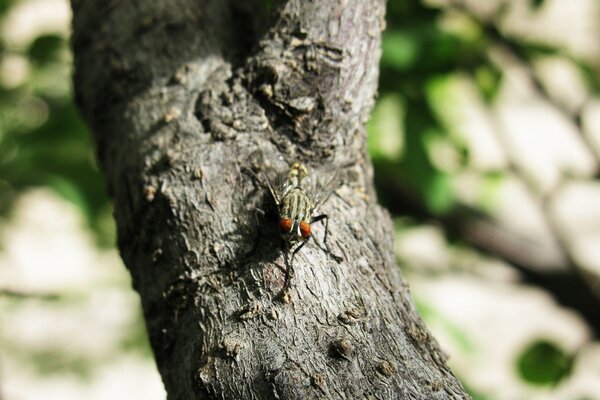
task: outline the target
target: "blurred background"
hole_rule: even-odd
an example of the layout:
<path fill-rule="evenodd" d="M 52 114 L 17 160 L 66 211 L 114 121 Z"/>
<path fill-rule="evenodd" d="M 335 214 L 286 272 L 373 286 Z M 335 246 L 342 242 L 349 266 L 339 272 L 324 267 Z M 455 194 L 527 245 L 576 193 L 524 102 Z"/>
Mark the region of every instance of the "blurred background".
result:
<path fill-rule="evenodd" d="M 421 314 L 449 357 L 449 363 L 474 399 L 543 399 L 600 400 L 600 44 L 600 3 L 596 0 L 426 0 L 390 0 L 384 37 L 379 96 L 369 124 L 369 150 L 374 163 L 379 199 L 395 216 L 397 257 Z M 166 398 L 147 341 L 137 297 L 115 248 L 115 231 L 102 177 L 96 165 L 90 135 L 76 111 L 71 94 L 70 9 L 67 0 L 0 0 L 0 400 Z"/>

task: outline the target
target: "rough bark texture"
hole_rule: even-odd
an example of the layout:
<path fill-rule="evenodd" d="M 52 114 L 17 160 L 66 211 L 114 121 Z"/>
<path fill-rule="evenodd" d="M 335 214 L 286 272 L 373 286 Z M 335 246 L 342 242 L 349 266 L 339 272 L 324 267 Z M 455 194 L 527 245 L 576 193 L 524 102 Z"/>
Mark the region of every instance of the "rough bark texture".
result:
<path fill-rule="evenodd" d="M 237 399 L 359 399 L 442 399 L 467 397 L 445 363 L 444 357 L 417 315 L 394 258 L 392 226 L 388 214 L 377 205 L 373 192 L 371 167 L 366 157 L 364 124 L 371 109 L 377 83 L 380 37 L 384 24 L 384 1 L 333 0 L 323 1 L 291 0 L 266 7 L 267 1 L 181 0 L 141 0 L 135 1 L 73 0 L 74 20 L 75 87 L 78 104 L 95 135 L 99 158 L 114 200 L 120 250 L 142 300 L 148 331 L 158 366 L 170 399 L 214 398 Z M 275 223 L 267 217 L 256 218 L 256 209 L 272 207 L 267 190 L 249 170 L 261 168 L 260 161 L 278 158 L 302 161 L 316 169 L 324 165 L 343 165 L 344 183 L 322 208 L 331 216 L 329 242 L 334 252 L 344 257 L 339 264 L 311 241 L 295 258 L 295 275 L 288 297 L 277 297 L 283 285 L 284 259 Z M 317 241 L 322 240 L 323 227 L 314 228 Z"/>

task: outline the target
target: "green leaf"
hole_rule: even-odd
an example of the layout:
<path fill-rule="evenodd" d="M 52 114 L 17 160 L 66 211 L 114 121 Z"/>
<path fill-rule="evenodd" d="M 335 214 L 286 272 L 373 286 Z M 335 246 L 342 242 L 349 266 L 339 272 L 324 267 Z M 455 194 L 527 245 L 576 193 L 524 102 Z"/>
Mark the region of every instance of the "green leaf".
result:
<path fill-rule="evenodd" d="M 426 203 L 429 209 L 435 214 L 440 215 L 449 212 L 454 205 L 454 194 L 451 182 L 451 178 L 446 173 L 434 173 L 426 187 L 425 196 Z"/>
<path fill-rule="evenodd" d="M 431 156 L 429 152 L 429 144 L 434 136 L 442 136 L 446 134 L 441 129 L 428 104 L 421 102 L 416 104 L 407 103 L 407 108 L 405 112 L 405 147 L 403 155 L 403 172 L 423 200 L 430 211 L 435 214 L 443 214 L 450 210 L 454 203 L 454 199 L 450 176 L 435 167 L 431 160 Z"/>
<path fill-rule="evenodd" d="M 66 43 L 65 39 L 57 35 L 44 35 L 36 38 L 28 49 L 28 55 L 32 63 L 40 65 L 43 65 L 57 60 L 61 51 L 64 50 Z"/>
<path fill-rule="evenodd" d="M 600 95 L 600 79 L 598 79 L 597 68 L 590 65 L 586 63 L 579 61 L 575 61 L 575 62 L 584 78 L 587 86 L 592 92 L 596 96 Z"/>
<path fill-rule="evenodd" d="M 475 70 L 474 78 L 480 92 L 487 103 L 491 103 L 496 97 L 502 82 L 502 72 L 497 68 L 489 64 L 483 65 Z"/>
<path fill-rule="evenodd" d="M 110 206 L 105 190 L 104 179 L 96 168 L 92 153 L 91 138 L 74 105 L 69 99 L 46 99 L 44 101 L 48 109 L 48 118 L 39 126 L 32 129 L 21 126 L 7 132 L 0 142 L 0 168 L 0 175 L 5 184 L 0 186 L 0 197 L 3 201 L 0 205 L 0 212 L 10 212 L 10 200 L 17 198 L 19 193 L 31 187 L 40 186 L 49 187 L 80 209 L 90 227 L 94 229 L 102 244 L 114 244 L 114 228 L 110 219 Z"/>
<path fill-rule="evenodd" d="M 521 353 L 517 360 L 517 369 L 521 378 L 527 382 L 534 385 L 555 385 L 565 377 L 570 374 L 572 368 L 573 358 L 565 353 L 560 347 L 551 341 L 542 339 L 534 342 Z"/>
<path fill-rule="evenodd" d="M 402 31 L 395 31 L 383 35 L 382 48 L 383 50 L 381 63 L 399 70 L 406 70 L 413 66 L 413 65 L 417 59 L 419 51 L 417 42 L 414 36 Z"/>
<path fill-rule="evenodd" d="M 47 178 L 46 184 L 57 192 L 60 196 L 74 205 L 83 212 L 87 216 L 88 205 L 85 199 L 85 195 L 81 191 L 82 189 L 71 181 L 59 176 L 51 176 Z"/>
<path fill-rule="evenodd" d="M 94 368 L 92 359 L 87 357 L 83 354 L 70 354 L 62 349 L 57 347 L 50 347 L 37 350 L 29 350 L 21 357 L 27 358 L 28 364 L 34 367 L 40 375 L 59 375 L 63 376 L 67 374 L 71 374 L 85 380 L 90 379 Z"/>
<path fill-rule="evenodd" d="M 500 190 L 502 185 L 505 181 L 505 173 L 502 171 L 490 171 L 483 176 L 483 183 L 480 194 L 480 203 L 483 208 L 491 212 L 495 210 L 498 202 Z"/>
<path fill-rule="evenodd" d="M 0 0 L 0 16 L 6 14 L 8 10 L 12 7 L 15 2 L 14 0 Z"/>
<path fill-rule="evenodd" d="M 541 8 L 544 5 L 545 1 L 546 0 L 531 0 L 531 8 L 535 10 L 537 10 Z"/>

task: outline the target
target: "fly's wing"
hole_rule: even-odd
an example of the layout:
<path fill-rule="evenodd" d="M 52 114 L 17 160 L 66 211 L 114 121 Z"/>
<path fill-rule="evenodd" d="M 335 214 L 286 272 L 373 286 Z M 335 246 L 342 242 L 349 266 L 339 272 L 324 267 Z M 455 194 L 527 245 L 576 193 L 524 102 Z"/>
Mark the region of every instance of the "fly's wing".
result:
<path fill-rule="evenodd" d="M 279 160 L 274 162 L 265 162 L 263 165 L 263 169 L 259 174 L 264 183 L 268 188 L 277 206 L 281 204 L 282 197 L 287 189 L 286 187 L 288 170 L 289 168 L 285 162 Z"/>
<path fill-rule="evenodd" d="M 342 182 L 342 175 L 339 168 L 330 166 L 331 167 L 325 167 L 318 170 L 314 170 L 311 176 L 311 187 L 310 189 L 311 197 L 314 203 L 313 208 L 314 209 L 325 203 L 334 191 L 339 188 Z"/>

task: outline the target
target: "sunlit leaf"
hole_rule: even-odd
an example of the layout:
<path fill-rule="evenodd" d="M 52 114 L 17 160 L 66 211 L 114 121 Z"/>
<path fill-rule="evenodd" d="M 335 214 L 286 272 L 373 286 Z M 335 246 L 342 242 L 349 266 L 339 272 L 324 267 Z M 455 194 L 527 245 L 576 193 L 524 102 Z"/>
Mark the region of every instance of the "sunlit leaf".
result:
<path fill-rule="evenodd" d="M 403 138 L 403 116 L 404 112 L 401 98 L 396 95 L 387 95 L 382 97 L 378 102 L 367 125 L 368 133 L 368 148 L 373 159 L 384 158 L 389 160 L 398 161 L 402 152 Z"/>
<path fill-rule="evenodd" d="M 496 97 L 502 82 L 502 72 L 497 68 L 489 64 L 487 65 L 483 65 L 475 70 L 475 82 L 479 90 L 486 102 L 491 103 Z"/>
<path fill-rule="evenodd" d="M 443 214 L 448 212 L 454 204 L 454 192 L 451 183 L 451 178 L 447 174 L 439 172 L 433 175 L 426 186 L 425 196 L 426 204 L 431 211 L 436 214 Z"/>
<path fill-rule="evenodd" d="M 36 350 L 28 349 L 27 353 L 23 353 L 22 357 L 28 359 L 30 365 L 36 369 L 41 375 L 58 375 L 71 374 L 85 380 L 90 378 L 93 370 L 93 359 L 88 357 L 84 354 L 80 354 L 69 352 L 62 348 L 58 347 L 51 347 L 49 348 Z"/>
<path fill-rule="evenodd" d="M 533 43 L 519 43 L 520 48 L 522 48 L 524 54 L 528 55 L 529 57 L 540 56 L 564 56 L 563 51 L 563 49 L 550 45 L 543 43 Z"/>
<path fill-rule="evenodd" d="M 413 188 L 417 190 L 428 209 L 435 214 L 443 214 L 450 210 L 454 202 L 453 192 L 450 178 L 445 172 L 438 169 L 431 161 L 431 155 L 429 151 L 429 142 L 437 135 L 443 135 L 443 132 L 427 103 L 411 104 L 406 110 L 405 119 L 405 150 L 403 154 L 403 171 Z"/>
<path fill-rule="evenodd" d="M 483 183 L 480 194 L 480 205 L 485 209 L 491 212 L 493 212 L 498 204 L 499 196 L 502 185 L 505 181 L 505 174 L 501 171 L 493 171 L 486 173 L 483 177 Z"/>
<path fill-rule="evenodd" d="M 383 52 L 381 62 L 383 65 L 387 65 L 399 70 L 405 70 L 412 66 L 415 62 L 418 56 L 418 44 L 415 37 L 405 32 L 397 31 L 384 34 L 382 41 Z"/>
<path fill-rule="evenodd" d="M 73 204 L 81 210 L 86 210 L 88 206 L 84 195 L 81 191 L 81 188 L 72 182 L 68 180 L 58 176 L 51 176 L 46 181 L 46 185 L 52 188 L 62 197 L 66 200 Z"/>

